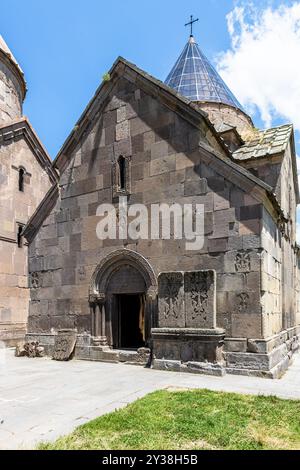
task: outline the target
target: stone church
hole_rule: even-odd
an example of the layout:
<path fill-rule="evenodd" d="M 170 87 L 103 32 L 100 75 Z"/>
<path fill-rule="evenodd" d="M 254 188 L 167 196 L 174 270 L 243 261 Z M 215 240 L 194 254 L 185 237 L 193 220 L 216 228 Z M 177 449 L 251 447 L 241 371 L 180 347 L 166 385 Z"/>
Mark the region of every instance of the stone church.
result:
<path fill-rule="evenodd" d="M 1 36 L 0 37 L 0 341 L 4 341 L 10 346 L 25 337 L 29 304 L 27 253 L 27 244 L 21 235 L 24 227 L 49 189 L 56 183 L 58 179 L 50 158 L 27 118 L 22 115 L 22 106 L 26 91 L 26 85 L 23 73 L 19 65 Z"/>
<path fill-rule="evenodd" d="M 289 124 L 266 130 L 256 130 L 251 119 L 205 56 L 192 34 L 164 84 L 123 58 L 118 58 L 75 125 L 52 165 L 28 123 L 21 116 L 20 106 L 25 92 L 24 79 L 19 67 L 8 52 L 1 48 L 1 68 L 9 62 L 10 69 L 1 74 L 1 90 L 10 76 L 15 92 L 15 115 L 8 117 L 0 129 L 1 169 L 1 220 L 16 234 L 15 223 L 27 223 L 21 234 L 28 246 L 28 267 L 30 298 L 26 339 L 39 341 L 51 355 L 57 337 L 63 330 L 76 332 L 75 357 L 80 359 L 145 364 L 158 369 L 195 372 L 221 375 L 228 373 L 278 377 L 286 370 L 299 344 L 300 332 L 299 279 L 299 255 L 296 240 L 296 208 L 299 198 L 293 126 Z M 126 197 L 128 205 L 140 204 L 149 209 L 155 204 L 201 204 L 204 208 L 204 244 L 198 251 L 187 250 L 185 240 L 176 238 L 120 239 L 98 239 L 99 205 L 110 204 L 118 208 L 120 197 Z M 21 289 L 26 300 L 28 293 L 25 284 L 27 277 L 26 251 L 20 259 L 16 237 L 7 236 L 2 224 L 1 283 L 6 299 L 1 306 L 1 324 L 8 323 L 17 329 L 19 314 L 25 324 L 27 299 L 21 314 L 15 297 Z M 35 149 L 22 154 L 26 141 L 16 130 L 21 125 L 10 122 L 16 118 L 35 139 Z M 24 166 L 29 205 L 19 205 L 23 196 L 16 186 L 19 172 Z M 8 270 L 19 284 L 10 289 Z M 28 220 L 17 213 L 20 207 L 25 207 Z M 3 264 L 2 256 L 6 256 L 11 246 L 12 256 Z M 4 201 L 9 193 L 11 208 Z"/>

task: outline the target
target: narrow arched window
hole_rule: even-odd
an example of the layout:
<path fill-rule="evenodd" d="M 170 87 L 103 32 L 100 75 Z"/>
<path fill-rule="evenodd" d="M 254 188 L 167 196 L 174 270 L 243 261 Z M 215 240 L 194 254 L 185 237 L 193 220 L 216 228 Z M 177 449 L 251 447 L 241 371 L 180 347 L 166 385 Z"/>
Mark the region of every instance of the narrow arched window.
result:
<path fill-rule="evenodd" d="M 23 244 L 23 238 L 22 234 L 23 230 L 23 226 L 22 225 L 18 225 L 17 236 L 17 242 L 18 248 L 22 248 Z"/>
<path fill-rule="evenodd" d="M 25 170 L 22 168 L 20 168 L 19 171 L 19 191 L 24 192 L 24 184 Z"/>
<path fill-rule="evenodd" d="M 120 190 L 125 190 L 126 188 L 126 161 L 124 157 L 122 156 L 120 156 L 118 160 L 119 170 L 119 184 Z"/>

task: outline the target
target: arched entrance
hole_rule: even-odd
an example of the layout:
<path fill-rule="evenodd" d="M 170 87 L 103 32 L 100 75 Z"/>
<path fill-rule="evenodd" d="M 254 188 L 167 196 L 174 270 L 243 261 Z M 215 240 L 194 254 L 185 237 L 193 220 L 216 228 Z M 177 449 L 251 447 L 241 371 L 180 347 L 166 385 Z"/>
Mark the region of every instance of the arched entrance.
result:
<path fill-rule="evenodd" d="M 111 253 L 101 261 L 93 276 L 90 291 L 90 300 L 92 324 L 92 336 L 99 338 L 102 345 L 107 344 L 112 348 L 121 349 L 137 349 L 141 347 L 150 345 L 151 328 L 155 326 L 157 311 L 157 283 L 155 275 L 150 265 L 146 259 L 137 253 L 130 250 L 122 249 Z"/>

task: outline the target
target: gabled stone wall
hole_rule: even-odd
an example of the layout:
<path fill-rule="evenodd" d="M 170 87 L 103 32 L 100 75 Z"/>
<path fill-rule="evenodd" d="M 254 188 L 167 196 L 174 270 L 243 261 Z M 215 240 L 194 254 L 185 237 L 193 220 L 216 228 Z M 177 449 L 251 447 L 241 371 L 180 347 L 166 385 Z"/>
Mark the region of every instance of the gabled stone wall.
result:
<path fill-rule="evenodd" d="M 99 103 L 100 107 L 88 128 L 79 136 L 76 149 L 63 157 L 69 161 L 60 179 L 60 197 L 30 246 L 29 270 L 32 281 L 29 323 L 29 333 L 46 333 L 64 328 L 76 328 L 79 333 L 91 333 L 91 314 L 89 302 L 91 280 L 98 266 L 107 255 L 122 247 L 139 254 L 146 259 L 157 277 L 161 272 L 204 271 L 214 270 L 216 274 L 216 327 L 226 331 L 226 354 L 248 354 L 254 358 L 252 339 L 265 342 L 270 330 L 263 327 L 264 304 L 261 293 L 263 244 L 261 235 L 265 217 L 264 204 L 271 205 L 262 188 L 242 170 L 238 171 L 232 165 L 204 118 L 199 113 L 198 122 L 191 122 L 191 116 L 171 106 L 165 94 L 159 92 L 133 73 L 120 78 L 104 103 Z M 130 177 L 129 204 L 141 203 L 149 207 L 155 203 L 196 203 L 205 205 L 205 238 L 203 247 L 195 252 L 186 249 L 186 240 L 98 240 L 96 230 L 99 219 L 96 214 L 98 206 L 103 203 L 117 203 L 114 190 L 114 164 L 121 155 L 130 160 Z M 255 360 L 236 359 L 234 355 L 228 356 L 229 369 L 239 371 L 260 366 L 263 373 L 282 360 L 277 356 L 269 362 L 268 351 L 264 350 L 265 357 L 256 356 Z"/>

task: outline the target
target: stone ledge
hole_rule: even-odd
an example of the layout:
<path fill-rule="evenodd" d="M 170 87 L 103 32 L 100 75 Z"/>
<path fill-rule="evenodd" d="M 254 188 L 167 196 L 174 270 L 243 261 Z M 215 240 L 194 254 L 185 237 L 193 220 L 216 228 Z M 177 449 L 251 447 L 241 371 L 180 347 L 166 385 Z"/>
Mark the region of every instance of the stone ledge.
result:
<path fill-rule="evenodd" d="M 282 376 L 288 368 L 292 360 L 293 354 L 299 350 L 299 336 L 292 336 L 292 338 L 271 351 L 267 353 L 247 352 L 224 352 L 224 358 L 226 362 L 226 371 L 231 374 L 240 375 L 246 375 L 270 378 L 281 378 Z"/>
<path fill-rule="evenodd" d="M 263 371 L 270 371 L 274 367 L 280 362 L 288 355 L 288 351 L 286 345 L 284 344 L 275 349 L 270 353 L 266 354 L 262 353 L 253 353 L 249 352 L 243 353 L 237 352 L 227 352 L 223 354 L 225 358 L 227 367 L 231 369 L 237 369 L 241 370 L 245 369 Z"/>
<path fill-rule="evenodd" d="M 276 349 L 283 344 L 287 344 L 288 350 L 289 347 L 294 348 L 293 342 L 300 342 L 300 327 L 292 327 L 277 334 L 270 337 L 264 339 L 244 338 L 230 338 L 226 337 L 224 341 L 225 345 L 225 352 L 240 352 L 260 354 L 266 354 L 270 353 L 275 349 Z"/>
<path fill-rule="evenodd" d="M 197 337 L 195 338 L 204 337 L 216 337 L 225 335 L 225 330 L 220 328 L 210 329 L 185 328 L 184 328 L 152 328 L 151 333 L 153 338 L 158 337 L 170 336 L 177 337 Z"/>
<path fill-rule="evenodd" d="M 75 359 L 80 360 L 86 360 L 103 362 L 114 363 L 119 363 L 119 352 L 114 350 L 110 350 L 104 351 L 102 348 L 93 346 L 87 347 L 76 346 L 75 351 Z"/>
<path fill-rule="evenodd" d="M 226 372 L 229 374 L 235 375 L 252 376 L 261 378 L 274 379 L 280 379 L 285 373 L 293 361 L 288 355 L 272 369 L 268 371 L 264 370 L 246 369 L 241 369 L 226 367 Z"/>
<path fill-rule="evenodd" d="M 51 357 L 53 354 L 56 334 L 52 333 L 27 333 L 25 337 L 25 342 L 39 342 L 40 346 L 44 347 L 45 355 Z"/>
<path fill-rule="evenodd" d="M 206 375 L 216 376 L 220 377 L 224 376 L 226 372 L 224 367 L 222 365 L 218 364 L 199 362 L 191 362 L 183 363 L 179 361 L 171 360 L 154 359 L 152 364 L 152 368 L 156 370 L 160 370 L 178 372 L 199 374 Z"/>
<path fill-rule="evenodd" d="M 26 328 L 24 327 L 25 328 L 21 328 L 10 330 L 0 330 L 0 342 L 4 343 L 5 347 L 14 347 L 18 344 L 22 342 L 25 342 Z"/>

